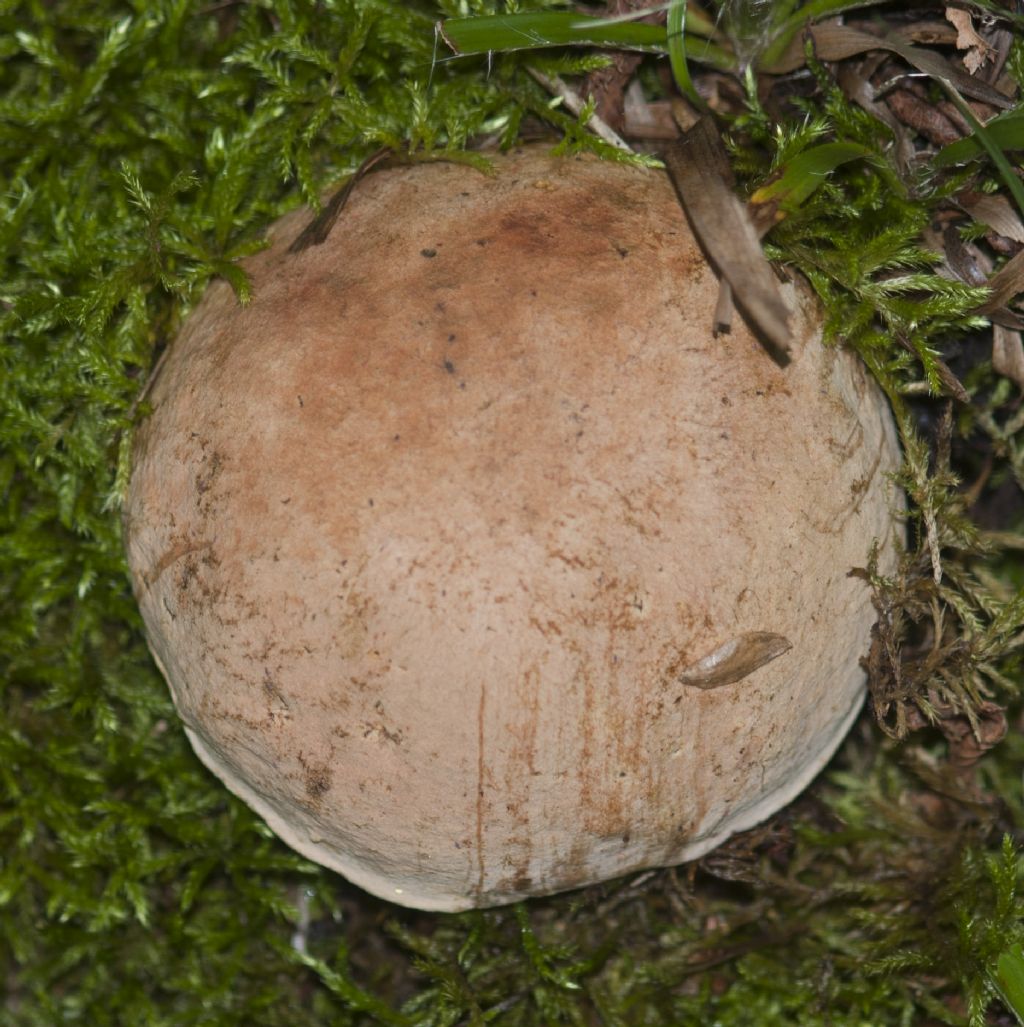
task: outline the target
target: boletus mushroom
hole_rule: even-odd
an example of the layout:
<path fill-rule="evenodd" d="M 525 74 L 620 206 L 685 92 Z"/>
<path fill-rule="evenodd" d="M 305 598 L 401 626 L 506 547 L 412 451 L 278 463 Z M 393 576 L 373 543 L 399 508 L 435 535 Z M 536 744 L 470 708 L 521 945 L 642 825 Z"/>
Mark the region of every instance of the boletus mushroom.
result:
<path fill-rule="evenodd" d="M 527 148 L 496 158 L 493 176 L 449 162 L 379 170 L 361 180 L 324 243 L 288 252 L 309 216 L 296 211 L 272 226 L 270 247 L 247 262 L 254 299 L 241 307 L 225 281 L 213 284 L 168 351 L 137 438 L 125 518 L 129 560 L 150 643 L 197 755 L 289 845 L 380 897 L 441 911 L 499 904 L 695 858 L 789 803 L 827 762 L 858 712 L 866 687 L 861 665 L 874 617 L 869 586 L 850 569 L 864 566 L 877 539 L 883 572 L 895 563 L 899 501 L 890 484 L 899 449 L 886 400 L 852 355 L 821 343 L 820 314 L 805 285 L 785 284 L 794 334 L 792 363 L 782 369 L 742 324 L 715 338 L 711 328 L 718 287 L 664 173 Z"/>

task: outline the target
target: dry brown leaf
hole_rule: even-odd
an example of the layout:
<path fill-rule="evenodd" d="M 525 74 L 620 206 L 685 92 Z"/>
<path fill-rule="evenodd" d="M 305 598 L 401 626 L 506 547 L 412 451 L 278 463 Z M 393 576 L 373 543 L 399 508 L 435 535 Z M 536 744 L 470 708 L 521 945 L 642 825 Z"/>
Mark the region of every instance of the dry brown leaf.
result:
<path fill-rule="evenodd" d="M 789 314 L 775 275 L 761 248 L 758 234 L 745 207 L 733 190 L 729 160 L 717 128 L 709 117 L 701 116 L 691 127 L 665 149 L 663 159 L 696 234 L 722 277 L 730 284 L 734 299 L 765 339 L 778 363 L 788 364 L 790 347 Z"/>
<path fill-rule="evenodd" d="M 582 95 L 557 75 L 551 77 L 535 68 L 527 68 L 528 74 L 552 95 L 561 99 L 568 110 L 576 116 L 580 116 L 587 104 Z M 632 149 L 618 133 L 616 129 L 605 120 L 602 114 L 593 112 L 586 123 L 587 128 L 596 136 L 623 152 L 632 153 Z M 615 115 L 618 127 L 621 127 L 622 119 L 620 112 Z M 612 88 L 612 80 L 609 80 L 609 88 Z"/>
<path fill-rule="evenodd" d="M 959 8 L 947 6 L 944 15 L 957 30 L 956 49 L 969 51 L 963 56 L 963 63 L 969 73 L 974 74 L 989 60 L 994 56 L 992 49 L 980 35 L 975 31 L 971 14 L 967 11 Z"/>
<path fill-rule="evenodd" d="M 992 362 L 995 371 L 1013 381 L 1024 390 L 1024 342 L 1020 331 L 1011 329 L 998 324 L 993 324 L 993 339 Z"/>
<path fill-rule="evenodd" d="M 1006 94 L 1014 96 L 1018 95 L 1019 88 L 1014 78 L 1010 75 L 1004 73 L 1005 66 L 1016 37 L 1013 31 L 1006 27 L 995 26 L 985 31 L 984 36 L 993 54 L 993 60 L 980 76 Z"/>
<path fill-rule="evenodd" d="M 1024 290 L 1024 250 L 1012 258 L 997 272 L 986 283 L 992 291 L 988 300 L 976 309 L 978 313 L 989 314 L 1006 305 Z"/>
<path fill-rule="evenodd" d="M 678 679 L 681 683 L 707 690 L 738 682 L 761 667 L 789 651 L 793 647 L 788 638 L 777 633 L 757 631 L 745 633 L 730 639 L 702 658 L 681 671 Z"/>
<path fill-rule="evenodd" d="M 909 43 L 921 44 L 933 46 L 947 46 L 955 44 L 956 32 L 947 21 L 930 19 L 924 19 L 896 27 L 892 30 L 893 35 Z"/>
<path fill-rule="evenodd" d="M 959 279 L 972 286 L 984 286 L 987 282 L 987 272 L 991 271 L 991 263 L 982 264 L 984 256 L 975 245 L 963 241 L 955 225 L 949 225 L 942 234 L 942 247 L 949 267 Z"/>
<path fill-rule="evenodd" d="M 1006 197 L 1000 194 L 989 195 L 984 193 L 966 192 L 957 197 L 957 204 L 975 220 L 987 226 L 1000 235 L 1019 243 L 1024 243 L 1024 223 Z"/>
<path fill-rule="evenodd" d="M 673 139 L 677 137 L 678 131 L 673 115 L 671 102 L 667 100 L 649 101 L 645 96 L 643 87 L 639 80 L 634 78 L 625 91 L 623 132 L 628 137 L 648 139 Z"/>
<path fill-rule="evenodd" d="M 970 395 L 957 377 L 945 362 L 936 358 L 934 361 L 935 367 L 942 385 L 947 395 L 951 396 L 958 401 L 964 404 L 968 404 L 972 401 Z"/>

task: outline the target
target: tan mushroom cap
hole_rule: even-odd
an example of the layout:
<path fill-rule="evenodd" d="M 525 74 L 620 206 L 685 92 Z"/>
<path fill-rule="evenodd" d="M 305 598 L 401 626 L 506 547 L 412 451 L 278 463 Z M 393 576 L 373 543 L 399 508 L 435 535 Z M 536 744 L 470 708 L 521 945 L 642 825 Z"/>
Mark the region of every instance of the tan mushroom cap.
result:
<path fill-rule="evenodd" d="M 899 465 L 896 436 L 884 398 L 851 355 L 821 346 L 816 311 L 805 290 L 786 286 L 794 310 L 795 361 L 780 370 L 742 324 L 716 339 L 710 329 L 718 288 L 664 175 L 588 159 L 557 159 L 534 147 L 497 158 L 494 177 L 450 163 L 380 171 L 363 180 L 324 245 L 287 252 L 309 215 L 297 211 L 272 228 L 273 246 L 248 262 L 255 299 L 242 309 L 225 283 L 214 283 L 174 344 L 152 394 L 153 412 L 139 433 L 126 513 L 129 558 L 150 641 L 199 758 L 291 846 L 377 895 L 418 908 L 448 910 L 504 903 L 696 857 L 790 801 L 829 759 L 863 703 L 865 653 L 874 616 L 867 585 L 847 572 L 866 564 L 873 539 L 883 543 L 883 568 L 893 566 L 898 502 L 886 476 Z"/>

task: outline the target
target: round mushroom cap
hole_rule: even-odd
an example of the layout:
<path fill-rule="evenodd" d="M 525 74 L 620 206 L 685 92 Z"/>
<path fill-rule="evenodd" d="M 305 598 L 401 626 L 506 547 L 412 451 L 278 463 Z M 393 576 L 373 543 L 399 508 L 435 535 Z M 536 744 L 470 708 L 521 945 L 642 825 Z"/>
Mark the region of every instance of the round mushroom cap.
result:
<path fill-rule="evenodd" d="M 295 849 L 377 895 L 409 906 L 446 911 L 505 903 L 697 857 L 791 801 L 827 762 L 861 707 L 873 610 L 869 586 L 849 571 L 866 565 L 876 540 L 883 572 L 895 566 L 900 500 L 888 479 L 900 457 L 887 402 L 853 355 L 820 343 L 820 314 L 806 287 L 787 283 L 795 358 L 781 369 L 740 321 L 718 338 L 711 333 L 718 286 L 663 173 L 527 148 L 496 158 L 493 176 L 449 162 L 383 170 L 361 180 L 325 243 L 288 251 L 309 217 L 296 211 L 271 228 L 272 246 L 246 263 L 255 298 L 240 307 L 226 282 L 214 282 L 173 343 L 152 393 L 152 414 L 139 429 L 126 510 L 127 553 L 151 646 L 198 757 Z"/>

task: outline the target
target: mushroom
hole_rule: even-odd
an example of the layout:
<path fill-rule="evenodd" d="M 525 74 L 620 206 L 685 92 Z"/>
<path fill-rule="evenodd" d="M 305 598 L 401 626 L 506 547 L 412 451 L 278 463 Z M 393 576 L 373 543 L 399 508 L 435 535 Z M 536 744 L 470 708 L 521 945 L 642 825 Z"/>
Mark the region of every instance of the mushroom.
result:
<path fill-rule="evenodd" d="M 792 312 L 793 362 L 781 369 L 742 324 L 717 339 L 710 331 L 718 286 L 663 173 L 525 148 L 495 159 L 494 176 L 448 162 L 387 169 L 366 176 L 324 243 L 289 253 L 307 215 L 295 211 L 272 226 L 270 247 L 247 262 L 255 298 L 239 307 L 227 283 L 214 282 L 169 349 L 136 443 L 125 517 L 128 557 L 150 644 L 198 757 L 295 849 L 379 896 L 421 909 L 454 910 L 509 902 L 695 858 L 790 802 L 827 762 L 861 708 L 873 609 L 868 584 L 851 575 L 878 542 L 883 573 L 893 568 L 898 547 L 897 438 L 885 398 L 851 354 L 821 344 L 821 314 L 804 284 L 783 285 Z"/>

